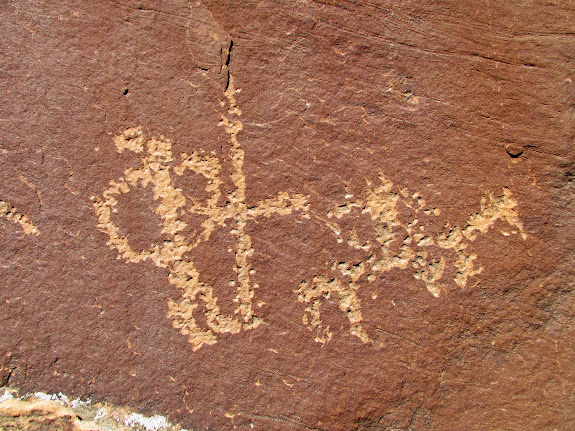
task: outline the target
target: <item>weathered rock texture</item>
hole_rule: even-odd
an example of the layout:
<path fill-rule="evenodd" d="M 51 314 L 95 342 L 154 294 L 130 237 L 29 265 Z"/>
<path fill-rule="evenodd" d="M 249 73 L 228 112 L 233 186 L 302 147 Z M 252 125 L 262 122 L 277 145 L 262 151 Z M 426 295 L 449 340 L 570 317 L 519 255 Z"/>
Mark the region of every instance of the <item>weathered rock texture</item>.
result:
<path fill-rule="evenodd" d="M 178 425 L 170 424 L 165 417 L 158 415 L 146 417 L 123 406 L 119 406 L 106 402 L 93 403 L 89 400 L 76 399 L 72 400 L 62 393 L 51 395 L 39 392 L 32 394 L 19 395 L 17 390 L 0 388 L 0 430 L 5 431 L 188 431 Z"/>
<path fill-rule="evenodd" d="M 50 401 L 44 402 L 41 401 L 28 403 L 17 400 L 10 400 L 0 403 L 0 429 L 5 430 L 36 431 L 40 431 L 49 429 L 67 431 L 79 431 L 77 424 L 76 416 L 73 412 L 58 404 Z"/>
<path fill-rule="evenodd" d="M 238 1 L 23 0 L 1 2 L 0 205 L 1 219 L 0 384 L 125 404 L 146 414 L 162 414 L 190 429 L 325 430 L 558 430 L 575 428 L 574 244 L 575 140 L 575 8 L 570 1 L 364 1 L 360 0 Z"/>

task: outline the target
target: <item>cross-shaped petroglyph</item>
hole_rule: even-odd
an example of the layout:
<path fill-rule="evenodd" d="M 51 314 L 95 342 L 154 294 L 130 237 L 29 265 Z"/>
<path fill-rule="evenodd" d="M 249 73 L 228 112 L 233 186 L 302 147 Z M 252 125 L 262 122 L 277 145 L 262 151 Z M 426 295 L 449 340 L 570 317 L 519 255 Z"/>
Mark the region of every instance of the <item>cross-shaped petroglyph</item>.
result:
<path fill-rule="evenodd" d="M 25 214 L 21 214 L 14 206 L 4 200 L 0 200 L 0 217 L 4 218 L 18 224 L 22 229 L 26 235 L 30 235 L 30 234 L 38 236 L 40 232 L 38 228 L 33 224 Z"/>
<path fill-rule="evenodd" d="M 297 291 L 299 301 L 306 304 L 305 313 L 302 320 L 309 330 L 315 332 L 315 341 L 324 344 L 332 338 L 333 334 L 329 326 L 322 323 L 321 316 L 322 299 L 328 299 L 333 294 L 337 294 L 339 309 L 347 315 L 350 326 L 350 333 L 360 338 L 365 344 L 372 340 L 362 325 L 361 302 L 357 294 L 360 283 L 371 283 L 384 274 L 394 269 L 409 270 L 415 279 L 423 281 L 428 291 L 437 298 L 444 289 L 446 266 L 451 264 L 454 274 L 453 280 L 461 289 L 466 286 L 469 277 L 479 274 L 483 269 L 474 264 L 478 256 L 470 251 L 471 245 L 477 237 L 490 231 L 498 220 L 509 225 L 509 230 L 500 232 L 504 235 L 521 234 L 522 238 L 527 239 L 517 212 L 517 203 L 509 189 L 503 188 L 502 195 L 494 196 L 491 192 L 481 200 L 479 211 L 469 217 L 464 227 L 452 226 L 449 222 L 445 223 L 443 231 L 434 235 L 425 231 L 429 226 L 422 222 L 422 218 L 439 217 L 440 210 L 428 208 L 420 193 L 411 193 L 405 189 L 394 187 L 393 183 L 381 173 L 378 184 L 369 184 L 364 199 L 352 199 L 353 195 L 347 195 L 345 204 L 332 209 L 324 220 L 340 243 L 346 242 L 348 246 L 363 251 L 367 258 L 358 262 L 335 261 L 331 269 L 335 276 L 319 275 L 303 283 Z M 362 240 L 354 229 L 343 230 L 338 220 L 358 218 L 362 214 L 367 215 L 372 232 L 371 237 Z M 409 210 L 413 217 L 408 221 L 402 221 L 399 207 Z"/>
<path fill-rule="evenodd" d="M 245 155 L 238 139 L 238 134 L 242 129 L 242 124 L 238 117 L 242 114 L 235 98 L 236 91 L 231 75 L 224 94 L 228 105 L 227 114 L 222 114 L 220 125 L 228 136 L 229 158 L 232 166 L 231 177 L 235 190 L 228 194 L 226 205 L 221 204 L 222 189 L 221 167 L 219 159 L 201 152 L 182 153 L 180 163 L 176 165 L 172 154 L 171 141 L 162 137 L 146 140 L 140 127 L 129 128 L 113 140 L 119 153 L 128 150 L 142 155 L 142 165 L 137 169 L 126 169 L 122 178 L 112 181 L 101 197 L 92 197 L 93 205 L 98 218 L 98 227 L 109 236 L 108 246 L 118 251 L 119 257 L 133 263 L 150 260 L 159 266 L 169 268 L 169 282 L 183 293 L 179 301 L 170 300 L 168 315 L 173 321 L 173 326 L 189 338 L 194 350 L 217 342 L 217 334 L 234 333 L 258 327 L 263 321 L 254 312 L 253 302 L 254 290 L 259 286 L 251 280 L 254 271 L 248 261 L 253 252 L 251 236 L 245 231 L 247 222 L 261 216 L 269 217 L 273 214 L 286 215 L 298 210 L 304 215 L 308 208 L 306 195 L 281 193 L 249 207 L 246 202 L 246 180 L 243 169 Z M 235 316 L 222 313 L 212 286 L 202 280 L 200 273 L 187 254 L 201 243 L 209 240 L 213 230 L 230 224 L 234 225 L 231 231 L 236 238 L 235 263 L 233 270 L 237 275 Z M 134 251 L 129 243 L 129 238 L 120 235 L 118 226 L 112 221 L 112 214 L 118 211 L 117 197 L 139 187 L 145 188 L 151 185 L 154 199 L 157 203 L 155 211 L 162 219 L 162 234 L 169 236 L 171 240 L 142 251 Z M 174 186 L 173 175 L 182 176 L 187 170 L 205 177 L 207 184 L 205 190 L 209 196 L 206 203 L 189 202 L 180 189 Z M 188 226 L 182 218 L 183 213 L 204 216 L 200 232 L 193 238 L 187 238 L 182 233 Z M 204 305 L 206 327 L 202 327 L 194 315 L 199 312 L 200 301 Z"/>

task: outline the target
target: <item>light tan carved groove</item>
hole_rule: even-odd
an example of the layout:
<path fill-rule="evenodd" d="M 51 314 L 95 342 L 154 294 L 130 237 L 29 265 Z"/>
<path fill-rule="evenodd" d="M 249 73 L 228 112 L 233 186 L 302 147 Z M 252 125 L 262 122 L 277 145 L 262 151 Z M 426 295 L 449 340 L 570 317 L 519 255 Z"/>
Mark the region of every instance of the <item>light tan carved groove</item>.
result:
<path fill-rule="evenodd" d="M 0 217 L 5 218 L 20 225 L 20 226 L 26 235 L 30 235 L 30 234 L 38 236 L 40 233 L 39 229 L 32 223 L 26 215 L 22 214 L 12 205 L 4 200 L 0 200 Z"/>
<path fill-rule="evenodd" d="M 253 253 L 252 240 L 246 229 L 247 222 L 258 217 L 269 217 L 273 214 L 287 215 L 299 210 L 303 215 L 308 209 L 307 197 L 300 194 L 291 195 L 285 192 L 261 201 L 249 209 L 246 203 L 246 181 L 243 169 L 245 155 L 238 139 L 238 133 L 242 130 L 241 111 L 236 100 L 233 76 L 229 75 L 229 82 L 224 94 L 228 107 L 219 124 L 228 136 L 229 158 L 232 166 L 231 179 L 235 188 L 227 197 L 228 204 L 220 205 L 222 180 L 220 176 L 221 166 L 218 159 L 202 152 L 184 153 L 177 165 L 173 158 L 171 141 L 163 137 L 146 140 L 140 127 L 129 128 L 113 139 L 118 152 L 131 151 L 142 155 L 142 165 L 137 169 L 126 169 L 122 178 L 112 181 L 101 197 L 92 197 L 93 205 L 98 218 L 98 227 L 109 236 L 109 247 L 118 251 L 118 257 L 133 263 L 150 260 L 158 266 L 169 268 L 169 282 L 181 290 L 181 298 L 177 301 L 170 299 L 168 305 L 168 315 L 174 327 L 187 336 L 195 351 L 203 346 L 217 343 L 217 334 L 234 333 L 258 327 L 263 322 L 255 313 L 253 305 L 254 292 L 259 286 L 250 279 L 254 272 L 248 260 Z M 187 254 L 201 243 L 209 240 L 213 230 L 233 223 L 232 234 L 236 237 L 235 264 L 233 271 L 237 274 L 236 295 L 234 301 L 238 304 L 233 315 L 222 313 L 212 286 L 202 280 L 201 275 Z M 162 219 L 162 233 L 171 239 L 144 251 L 133 251 L 128 238 L 120 235 L 118 226 L 112 221 L 112 214 L 118 211 L 117 197 L 136 188 L 152 186 L 153 197 L 157 204 L 155 211 Z M 173 175 L 184 176 L 187 170 L 203 176 L 207 182 L 205 190 L 209 196 L 205 204 L 186 199 L 181 189 L 174 187 Z M 181 219 L 184 213 L 206 216 L 199 231 L 193 238 L 187 238 L 182 233 L 188 225 Z M 194 314 L 200 312 L 199 304 L 202 303 L 207 327 L 201 327 Z"/>
<path fill-rule="evenodd" d="M 338 294 L 339 309 L 347 315 L 350 325 L 350 332 L 366 343 L 372 341 L 362 326 L 361 302 L 356 293 L 359 288 L 358 280 L 364 275 L 364 282 L 370 283 L 393 269 L 409 269 L 415 279 L 423 281 L 428 291 L 437 298 L 444 288 L 444 273 L 449 260 L 455 271 L 454 281 L 462 290 L 467 284 L 468 278 L 478 274 L 484 269 L 474 264 L 478 257 L 469 250 L 479 234 L 486 234 L 499 219 L 510 226 L 512 232 L 501 232 L 505 235 L 518 234 L 527 239 L 518 215 L 516 200 L 509 189 L 503 188 L 502 194 L 498 196 L 489 193 L 481 200 L 479 212 L 469 216 L 466 224 L 462 227 L 446 223 L 443 231 L 436 235 L 426 233 L 426 227 L 418 217 L 429 216 L 437 217 L 441 212 L 437 209 L 429 209 L 419 192 L 411 194 L 405 189 L 398 189 L 381 173 L 376 185 L 369 183 L 364 199 L 352 199 L 354 195 L 346 194 L 346 202 L 328 212 L 325 222 L 340 243 L 346 242 L 348 246 L 365 251 L 368 257 L 359 263 L 343 262 L 333 262 L 332 269 L 336 276 L 317 275 L 310 281 L 303 282 L 297 292 L 299 301 L 306 304 L 305 313 L 302 320 L 309 330 L 316 333 L 315 340 L 325 345 L 333 336 L 330 327 L 322 323 L 320 310 L 323 298 L 328 299 L 334 293 Z M 344 232 L 337 220 L 349 217 L 353 210 L 369 216 L 374 235 L 369 239 L 361 240 L 354 229 Z M 400 222 L 399 203 L 412 210 L 413 218 L 410 222 Z"/>

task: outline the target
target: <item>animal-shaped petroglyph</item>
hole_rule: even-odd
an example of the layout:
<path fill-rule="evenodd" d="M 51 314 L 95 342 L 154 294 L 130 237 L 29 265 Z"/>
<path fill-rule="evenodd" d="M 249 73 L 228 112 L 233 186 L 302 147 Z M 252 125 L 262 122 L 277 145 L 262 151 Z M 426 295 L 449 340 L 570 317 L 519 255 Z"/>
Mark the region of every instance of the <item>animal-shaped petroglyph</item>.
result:
<path fill-rule="evenodd" d="M 14 206 L 4 200 L 0 200 L 0 217 L 8 220 L 18 224 L 26 235 L 34 235 L 38 236 L 40 233 L 39 229 L 33 224 L 25 214 L 21 214 Z"/>
<path fill-rule="evenodd" d="M 217 334 L 234 333 L 258 327 L 263 321 L 255 314 L 253 304 L 254 290 L 259 286 L 252 281 L 254 271 L 248 261 L 253 252 L 251 236 L 246 232 L 246 222 L 262 216 L 269 217 L 273 214 L 286 215 L 298 211 L 303 215 L 308 210 L 307 198 L 303 195 L 283 192 L 249 207 L 246 203 L 246 180 L 243 172 L 244 152 L 238 140 L 238 134 L 242 129 L 242 124 L 238 117 L 242 114 L 235 98 L 236 91 L 231 77 L 224 93 L 228 105 L 227 114 L 222 114 L 220 125 L 228 135 L 229 157 L 232 166 L 231 179 L 236 189 L 226 196 L 226 204 L 221 204 L 222 192 L 221 165 L 218 158 L 201 152 L 183 153 L 179 164 L 173 159 L 171 141 L 162 137 L 146 140 L 140 127 L 129 128 L 114 139 L 118 152 L 131 151 L 142 155 L 142 165 L 137 169 L 126 169 L 122 178 L 112 181 L 101 197 L 92 197 L 93 205 L 98 218 L 98 227 L 109 236 L 108 246 L 117 250 L 119 257 L 133 263 L 149 260 L 161 267 L 169 267 L 169 282 L 180 289 L 182 297 L 179 301 L 170 300 L 168 315 L 172 320 L 174 327 L 187 336 L 194 350 L 217 342 Z M 202 280 L 200 273 L 187 254 L 201 243 L 209 240 L 213 231 L 226 225 L 233 225 L 231 232 L 236 238 L 235 261 L 234 271 L 237 277 L 235 301 L 237 305 L 234 316 L 222 313 L 212 286 Z M 118 211 L 118 196 L 140 187 L 151 186 L 156 204 L 155 212 L 162 218 L 162 233 L 171 239 L 144 251 L 136 251 L 130 246 L 129 238 L 120 235 L 118 226 L 112 221 L 112 214 Z M 209 196 L 206 202 L 190 202 L 173 182 L 174 175 L 183 176 L 188 171 L 203 176 L 207 183 L 205 190 Z M 200 231 L 192 238 L 185 237 L 182 233 L 187 226 L 182 216 L 186 214 L 204 216 Z M 203 327 L 196 318 L 202 302 L 207 327 Z"/>
<path fill-rule="evenodd" d="M 303 322 L 315 335 L 315 341 L 324 344 L 332 338 L 333 334 L 329 326 L 322 323 L 321 316 L 322 299 L 338 294 L 338 308 L 347 315 L 350 326 L 350 333 L 360 338 L 365 344 L 372 340 L 362 325 L 361 302 L 357 294 L 360 283 L 371 283 L 384 274 L 394 269 L 409 270 L 415 279 L 423 281 L 428 291 L 436 298 L 440 295 L 446 282 L 446 273 L 455 274 L 452 281 L 462 289 L 466 286 L 469 277 L 479 274 L 484 268 L 474 265 L 478 256 L 471 251 L 471 244 L 477 237 L 490 231 L 498 220 L 509 225 L 509 231 L 500 231 L 504 235 L 521 234 L 522 238 L 527 239 L 518 215 L 516 200 L 509 189 L 503 188 L 502 194 L 497 196 L 489 193 L 481 200 L 479 211 L 471 215 L 464 226 L 454 226 L 445 222 L 443 231 L 433 234 L 426 231 L 432 224 L 437 226 L 439 220 L 424 224 L 422 220 L 437 217 L 442 213 L 437 209 L 427 208 L 425 201 L 419 192 L 411 193 L 405 189 L 396 187 L 382 173 L 377 184 L 368 183 L 364 199 L 353 199 L 353 195 L 346 195 L 346 203 L 329 211 L 325 222 L 340 243 L 346 243 L 350 247 L 363 251 L 367 258 L 354 262 L 337 261 L 332 264 L 332 276 L 319 275 L 308 281 L 303 282 L 297 292 L 299 301 L 306 304 Z M 341 221 L 358 217 L 362 214 L 368 216 L 373 235 L 362 240 L 354 228 L 343 230 Z M 412 217 L 404 222 L 405 213 L 410 213 Z M 452 265 L 451 271 L 446 271 L 447 265 Z"/>

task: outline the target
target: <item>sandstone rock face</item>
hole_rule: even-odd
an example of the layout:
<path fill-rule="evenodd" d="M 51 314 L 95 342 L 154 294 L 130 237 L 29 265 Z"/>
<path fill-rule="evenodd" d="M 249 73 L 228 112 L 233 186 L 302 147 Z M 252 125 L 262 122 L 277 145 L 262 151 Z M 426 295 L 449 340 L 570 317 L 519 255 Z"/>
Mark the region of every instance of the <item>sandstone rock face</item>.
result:
<path fill-rule="evenodd" d="M 5 430 L 24 430 L 28 431 L 37 430 L 56 429 L 68 431 L 80 431 L 74 422 L 75 415 L 69 410 L 54 402 L 38 402 L 26 404 L 26 402 L 17 400 L 11 400 L 0 403 L 0 429 Z"/>
<path fill-rule="evenodd" d="M 61 392 L 57 394 L 49 394 L 38 392 L 21 395 L 14 389 L 2 389 L 0 393 L 0 429 L 4 431 L 132 431 L 186 431 L 179 424 L 170 424 L 164 416 L 158 415 L 147 417 L 133 411 L 129 408 L 124 406 L 118 406 L 108 402 L 92 402 L 91 400 L 71 399 Z"/>
<path fill-rule="evenodd" d="M 21 1 L 1 2 L 0 229 L 3 244 L 0 254 L 0 384 L 121 404 L 150 415 L 161 414 L 189 429 L 324 430 L 554 430 L 575 428 L 574 225 L 575 159 L 575 8 L 567 1 L 494 2 L 454 1 L 273 0 Z"/>

